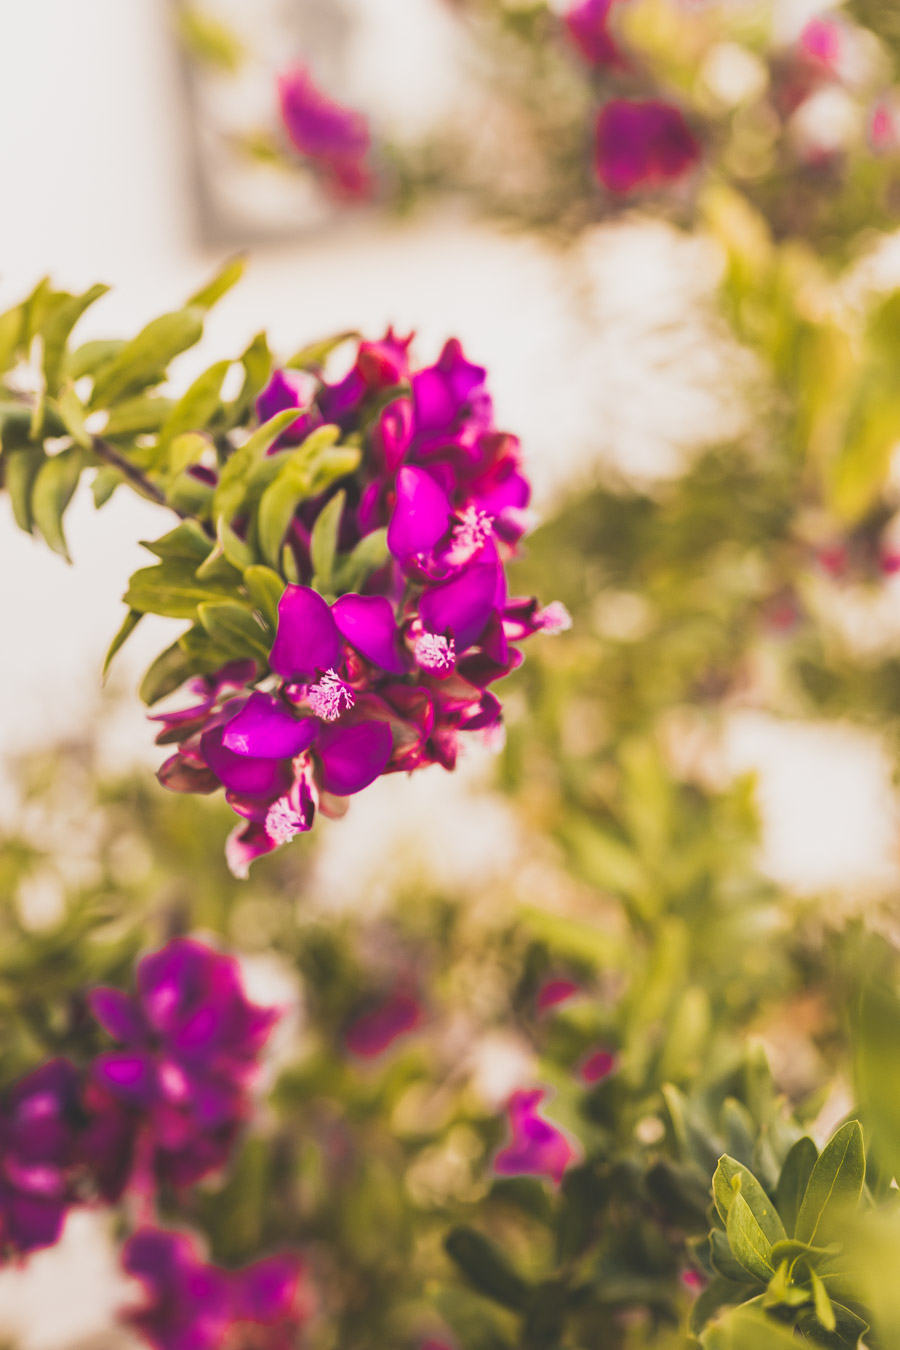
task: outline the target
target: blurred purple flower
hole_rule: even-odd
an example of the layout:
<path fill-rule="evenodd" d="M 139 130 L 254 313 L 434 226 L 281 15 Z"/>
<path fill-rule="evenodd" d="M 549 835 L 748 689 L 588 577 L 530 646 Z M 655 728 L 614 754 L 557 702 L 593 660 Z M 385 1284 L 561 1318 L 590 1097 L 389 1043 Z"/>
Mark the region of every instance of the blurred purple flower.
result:
<path fill-rule="evenodd" d="M 81 1120 L 79 1084 L 75 1067 L 66 1060 L 54 1058 L 10 1087 L 0 1108 L 0 1149 L 2 1153 L 2 1172 L 0 1176 L 0 1245 L 7 1254 L 22 1255 L 57 1243 L 67 1211 L 73 1201 L 72 1168 L 77 1159 L 77 1143 Z"/>
<path fill-rule="evenodd" d="M 580 992 L 580 986 L 574 981 L 563 978 L 556 978 L 545 981 L 538 990 L 536 998 L 536 1005 L 538 1012 L 544 1012 L 556 1007 L 569 1000 Z"/>
<path fill-rule="evenodd" d="M 144 1286 L 144 1304 L 125 1313 L 125 1320 L 137 1329 L 155 1350 L 216 1350 L 228 1341 L 234 1325 L 249 1324 L 269 1329 L 269 1335 L 253 1338 L 253 1346 L 276 1350 L 294 1345 L 296 1330 L 308 1311 L 303 1303 L 301 1285 L 304 1268 L 299 1258 L 288 1254 L 269 1257 L 239 1271 L 228 1271 L 202 1261 L 190 1239 L 182 1234 L 145 1227 L 128 1239 L 123 1252 L 123 1268 Z"/>
<path fill-rule="evenodd" d="M 611 192 L 625 194 L 640 188 L 658 187 L 679 179 L 692 169 L 700 159 L 700 146 L 680 110 L 663 102 L 614 99 L 606 103 L 597 114 L 595 141 L 595 168 L 599 181 Z"/>
<path fill-rule="evenodd" d="M 345 1044 L 351 1053 L 362 1058 L 374 1058 L 385 1052 L 398 1038 L 415 1030 L 423 1021 L 423 1012 L 420 1004 L 412 995 L 398 991 L 386 998 L 375 1007 L 355 1019 L 346 1031 Z"/>
<path fill-rule="evenodd" d="M 843 47 L 841 26 L 836 19 L 821 16 L 817 16 L 807 22 L 800 35 L 799 43 L 803 53 L 831 72 L 836 72 L 842 53 Z"/>
<path fill-rule="evenodd" d="M 365 199 L 372 195 L 374 183 L 368 159 L 372 141 L 367 120 L 359 111 L 342 107 L 319 89 L 306 69 L 298 66 L 282 74 L 277 81 L 282 121 L 288 136 L 295 149 L 318 169 L 326 185 L 334 196 L 349 199 Z"/>
<path fill-rule="evenodd" d="M 535 1175 L 548 1177 L 558 1184 L 575 1157 L 575 1150 L 562 1132 L 555 1126 L 538 1115 L 538 1108 L 548 1093 L 542 1089 L 516 1091 L 509 1100 L 508 1111 L 511 1133 L 510 1142 L 495 1155 L 493 1166 L 495 1172 L 504 1176 Z"/>
<path fill-rule="evenodd" d="M 614 1070 L 617 1064 L 617 1057 L 616 1052 L 605 1046 L 596 1049 L 588 1054 L 580 1066 L 579 1075 L 582 1081 L 589 1086 L 593 1086 L 607 1078 Z"/>
<path fill-rule="evenodd" d="M 609 29 L 610 15 L 617 0 L 579 0 L 565 12 L 564 21 L 570 37 L 586 61 L 597 67 L 624 68 L 627 64 L 617 46 Z"/>
<path fill-rule="evenodd" d="M 176 939 L 138 963 L 136 997 L 103 986 L 92 991 L 89 1004 L 100 1025 L 125 1048 L 100 1054 L 92 1065 L 92 1123 L 85 1145 L 88 1159 L 125 1185 L 134 1168 L 138 1183 L 153 1183 L 139 1174 L 143 1165 L 178 1184 L 187 1184 L 221 1165 L 249 1106 L 249 1090 L 258 1069 L 261 1050 L 279 1014 L 276 1010 L 257 1007 L 245 998 L 238 963 L 190 939 Z M 115 1192 L 115 1184 L 108 1179 L 105 1188 Z"/>

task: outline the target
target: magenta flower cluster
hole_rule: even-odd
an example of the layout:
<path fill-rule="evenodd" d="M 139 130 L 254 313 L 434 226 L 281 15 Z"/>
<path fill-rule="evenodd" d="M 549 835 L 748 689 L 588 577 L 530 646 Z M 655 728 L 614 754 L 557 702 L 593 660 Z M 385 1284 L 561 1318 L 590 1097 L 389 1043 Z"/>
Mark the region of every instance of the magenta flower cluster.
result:
<path fill-rule="evenodd" d="M 178 742 L 178 750 L 160 769 L 160 780 L 173 790 L 210 792 L 221 786 L 242 823 L 230 838 L 226 855 L 235 874 L 246 875 L 250 862 L 311 827 L 317 807 L 332 812 L 383 774 L 412 771 L 434 763 L 453 769 L 462 732 L 496 737 L 502 722 L 501 704 L 489 686 L 522 663 L 517 643 L 538 631 L 555 632 L 569 625 L 564 607 L 509 597 L 505 569 L 527 526 L 530 491 L 516 438 L 496 428 L 484 369 L 467 361 L 458 342 L 448 342 L 436 364 L 414 371 L 409 364 L 409 343 L 389 332 L 380 343 L 363 342 L 348 376 L 334 385 L 288 371 L 277 372 L 257 403 L 261 423 L 283 410 L 298 409 L 279 445 L 297 445 L 324 423 L 363 437 L 365 450 L 358 472 L 338 485 L 345 494 L 337 538 L 342 556 L 378 529 L 386 529 L 388 557 L 361 588 L 330 602 L 312 588 L 311 533 L 335 490 L 300 505 L 287 538 L 300 584 L 288 585 L 279 603 L 277 631 L 265 672 L 239 662 L 193 685 L 201 700 L 188 710 L 162 715 L 161 743 Z"/>
<path fill-rule="evenodd" d="M 117 1201 L 126 1191 L 136 1194 L 144 1213 L 150 1212 L 159 1185 L 188 1186 L 223 1167 L 252 1106 L 250 1092 L 259 1069 L 261 1051 L 277 1019 L 277 1011 L 256 1006 L 245 997 L 237 962 L 191 939 L 177 939 L 138 961 L 135 995 L 104 987 L 93 989 L 88 1003 L 97 1021 L 119 1046 L 99 1053 L 84 1073 L 66 1059 L 51 1060 L 13 1085 L 0 1106 L 0 1238 L 5 1257 L 21 1257 L 59 1241 L 67 1213 L 77 1203 Z M 221 1345 L 233 1325 L 249 1323 L 266 1328 L 264 1339 L 252 1342 L 276 1350 L 294 1345 L 293 1333 L 308 1309 L 309 1292 L 302 1288 L 303 1263 L 294 1255 L 271 1256 L 238 1273 L 203 1264 L 185 1236 L 146 1227 L 129 1239 L 124 1252 L 125 1269 L 143 1283 L 147 1300 L 128 1317 L 157 1350 L 204 1350 Z"/>
<path fill-rule="evenodd" d="M 373 192 L 374 180 L 369 163 L 371 140 L 367 119 L 358 111 L 341 106 L 317 87 L 309 71 L 297 66 L 282 74 L 277 82 L 282 123 L 293 148 L 317 171 L 327 191 L 333 196 L 347 200 L 367 199 Z"/>

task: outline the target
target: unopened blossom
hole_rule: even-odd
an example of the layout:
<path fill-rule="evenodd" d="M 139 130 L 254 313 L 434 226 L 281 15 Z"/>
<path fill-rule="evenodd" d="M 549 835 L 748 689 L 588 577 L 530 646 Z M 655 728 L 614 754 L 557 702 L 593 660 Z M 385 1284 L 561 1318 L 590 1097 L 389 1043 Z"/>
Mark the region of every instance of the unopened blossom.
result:
<path fill-rule="evenodd" d="M 201 701 L 183 711 L 162 714 L 159 741 L 178 745 L 158 773 L 161 781 L 172 790 L 209 792 L 221 786 L 241 822 L 229 838 L 226 855 L 233 873 L 245 877 L 252 861 L 312 828 L 317 812 L 340 814 L 343 800 L 363 790 L 383 774 L 411 771 L 434 763 L 454 768 L 462 734 L 475 732 L 494 745 L 502 734 L 502 708 L 490 685 L 515 670 L 524 658 L 516 645 L 536 633 L 560 633 L 572 622 L 562 605 L 509 597 L 505 573 L 529 522 L 530 488 L 516 438 L 496 428 L 484 368 L 469 361 L 457 341 L 448 341 L 435 364 L 416 370 L 410 359 L 411 339 L 389 330 L 380 341 L 362 341 L 347 375 L 335 382 L 278 370 L 256 401 L 260 421 L 294 407 L 299 415 L 269 453 L 297 444 L 326 423 L 363 444 L 360 468 L 320 496 L 299 503 L 285 539 L 298 581 L 284 587 L 268 663 L 245 663 L 238 679 L 233 665 L 192 684 Z M 384 531 L 388 556 L 360 588 L 327 600 L 313 588 L 312 536 L 319 517 L 338 489 L 344 494 L 336 538 L 341 557 L 377 531 Z"/>
<path fill-rule="evenodd" d="M 237 1130 L 249 1111 L 249 1092 L 258 1071 L 261 1051 L 277 1019 L 278 1011 L 255 1006 L 245 997 L 238 962 L 190 939 L 177 939 L 138 962 L 136 995 L 129 996 L 111 988 L 94 988 L 88 1001 L 96 1019 L 122 1048 L 100 1054 L 93 1063 L 88 1104 L 93 1118 L 84 1147 L 90 1162 L 102 1171 L 101 1188 L 112 1195 L 130 1180 L 149 1187 L 158 1173 L 178 1185 L 188 1184 L 224 1164 Z"/>
<path fill-rule="evenodd" d="M 579 1075 L 583 1083 L 588 1086 L 593 1086 L 609 1077 L 616 1067 L 617 1063 L 617 1056 L 615 1051 L 605 1046 L 601 1046 L 588 1054 L 580 1065 Z"/>
<path fill-rule="evenodd" d="M 409 993 L 397 991 L 354 1020 L 347 1029 L 344 1040 L 347 1048 L 352 1054 L 361 1058 L 374 1058 L 384 1053 L 399 1038 L 415 1030 L 423 1021 L 423 1010 L 417 999 Z"/>
<path fill-rule="evenodd" d="M 548 1094 L 541 1089 L 515 1091 L 507 1105 L 511 1136 L 509 1141 L 496 1155 L 493 1162 L 494 1172 L 504 1176 L 534 1175 L 547 1177 L 558 1184 L 575 1157 L 575 1151 L 568 1139 L 557 1127 L 538 1114 L 538 1108 Z"/>
<path fill-rule="evenodd" d="M 21 1079 L 9 1089 L 0 1105 L 0 1247 L 5 1255 L 19 1256 L 55 1244 L 61 1235 L 66 1213 L 73 1200 L 73 1170 L 78 1158 L 78 1137 L 82 1121 L 78 1075 L 73 1065 L 65 1059 L 53 1059 Z"/>
<path fill-rule="evenodd" d="M 627 194 L 639 188 L 656 188 L 678 181 L 699 163 L 701 151 L 699 143 L 679 109 L 669 104 L 655 100 L 643 101 L 612 99 L 600 109 L 596 120 L 594 164 L 598 180 L 610 191 L 617 194 Z"/>
<path fill-rule="evenodd" d="M 371 138 L 367 120 L 359 111 L 339 105 L 318 88 L 308 70 L 296 67 L 282 74 L 278 81 L 278 94 L 283 125 L 294 148 L 318 170 L 328 188 L 337 196 L 360 199 L 370 196 L 373 189 L 373 178 L 368 159 L 371 146 Z"/>
<path fill-rule="evenodd" d="M 564 13 L 564 22 L 570 38 L 586 61 L 597 67 L 622 68 L 626 63 L 610 30 L 611 14 L 619 0 L 577 0 Z"/>
<path fill-rule="evenodd" d="M 240 1326 L 266 1329 L 255 1334 L 251 1344 L 269 1350 L 286 1350 L 295 1344 L 296 1331 L 308 1312 L 308 1297 L 303 1288 L 304 1265 L 298 1257 L 288 1254 L 265 1258 L 239 1271 L 229 1271 L 203 1261 L 191 1240 L 183 1234 L 145 1227 L 128 1239 L 123 1252 L 123 1269 L 143 1285 L 144 1301 L 125 1313 L 125 1318 L 155 1350 L 219 1350 Z"/>

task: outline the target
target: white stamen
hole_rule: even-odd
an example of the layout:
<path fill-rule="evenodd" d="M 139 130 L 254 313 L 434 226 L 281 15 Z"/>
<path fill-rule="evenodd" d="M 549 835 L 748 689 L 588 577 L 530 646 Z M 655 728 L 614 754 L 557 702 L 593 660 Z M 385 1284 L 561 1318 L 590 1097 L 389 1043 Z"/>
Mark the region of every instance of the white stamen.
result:
<path fill-rule="evenodd" d="M 311 687 L 308 692 L 308 699 L 314 714 L 322 720 L 329 722 L 337 720 L 343 710 L 353 707 L 355 700 L 353 692 L 348 685 L 341 680 L 336 671 L 330 669 L 323 676 L 319 682 Z"/>
<path fill-rule="evenodd" d="M 279 847 L 288 842 L 304 829 L 304 822 L 291 805 L 287 798 L 283 797 L 274 802 L 270 807 L 265 820 L 265 830 L 272 841 Z"/>
<path fill-rule="evenodd" d="M 537 613 L 536 620 L 541 630 L 550 635 L 555 635 L 571 629 L 573 621 L 569 612 L 564 604 L 559 601 L 553 601 Z"/>
<path fill-rule="evenodd" d="M 430 633 L 423 633 L 415 640 L 414 651 L 415 659 L 422 669 L 435 673 L 449 672 L 455 665 L 455 644 L 453 639 Z"/>
<path fill-rule="evenodd" d="M 447 557 L 452 564 L 457 565 L 467 562 L 481 549 L 494 532 L 491 518 L 487 513 L 473 505 L 469 505 L 461 514 L 459 524 L 455 527 Z"/>

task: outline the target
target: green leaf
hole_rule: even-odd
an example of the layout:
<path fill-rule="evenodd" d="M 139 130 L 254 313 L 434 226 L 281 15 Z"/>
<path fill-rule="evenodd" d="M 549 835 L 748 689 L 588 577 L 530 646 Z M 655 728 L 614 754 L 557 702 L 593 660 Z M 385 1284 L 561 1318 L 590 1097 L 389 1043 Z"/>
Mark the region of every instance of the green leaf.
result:
<path fill-rule="evenodd" d="M 774 1204 L 753 1174 L 743 1165 L 727 1155 L 723 1155 L 720 1159 L 713 1178 L 713 1191 L 716 1207 L 722 1220 L 727 1222 L 730 1211 L 738 1194 L 750 1210 L 765 1236 L 770 1247 L 775 1243 L 785 1240 L 786 1234 Z"/>
<path fill-rule="evenodd" d="M 818 1152 L 814 1143 L 809 1137 L 805 1136 L 797 1141 L 788 1152 L 778 1181 L 776 1195 L 776 1205 L 783 1222 L 787 1234 L 793 1237 L 801 1204 L 807 1188 L 808 1182 L 818 1156 Z"/>
<path fill-rule="evenodd" d="M 387 529 L 378 529 L 363 537 L 356 545 L 350 554 L 340 560 L 336 569 L 334 578 L 335 590 L 339 594 L 359 591 L 372 573 L 382 566 L 388 560 Z"/>
<path fill-rule="evenodd" d="M 857 1121 L 850 1121 L 838 1130 L 822 1151 L 813 1168 L 797 1219 L 795 1237 L 808 1244 L 827 1242 L 832 1231 L 856 1209 L 862 1190 L 865 1174 L 865 1154 L 861 1127 Z"/>
<path fill-rule="evenodd" d="M 42 329 L 43 345 L 43 368 L 47 392 L 51 395 L 57 394 L 63 375 L 68 339 L 77 322 L 86 310 L 109 291 L 109 286 L 97 283 L 81 296 L 74 296 L 63 293 L 59 295 Z"/>
<path fill-rule="evenodd" d="M 224 519 L 220 517 L 217 529 L 217 536 L 222 554 L 229 563 L 239 571 L 243 573 L 255 563 L 255 555 L 251 547 L 225 523 Z"/>
<path fill-rule="evenodd" d="M 94 376 L 120 353 L 126 344 L 123 339 L 100 339 L 90 341 L 81 345 L 70 356 L 68 366 L 69 377 L 73 382 L 87 375 Z"/>
<path fill-rule="evenodd" d="M 178 642 L 175 642 L 156 658 L 144 676 L 139 688 L 139 695 L 145 706 L 151 706 L 181 686 L 194 672 L 192 665 L 185 656 Z"/>
<path fill-rule="evenodd" d="M 210 439 L 202 432 L 190 432 L 178 436 L 167 446 L 166 463 L 165 468 L 170 487 L 174 486 L 174 482 L 188 469 L 201 461 L 210 448 Z"/>
<path fill-rule="evenodd" d="M 714 1323 L 701 1335 L 700 1343 L 704 1350 L 797 1350 L 797 1342 L 792 1330 L 781 1326 L 764 1312 L 759 1306 L 745 1305 L 726 1314 Z"/>
<path fill-rule="evenodd" d="M 310 555 L 314 571 L 313 586 L 324 594 L 332 594 L 334 565 L 337 552 L 339 528 L 346 498 L 345 491 L 339 491 L 319 513 L 311 534 L 310 545 Z"/>
<path fill-rule="evenodd" d="M 246 264 L 244 256 L 237 255 L 226 262 L 212 280 L 190 297 L 185 307 L 208 311 L 242 278 Z"/>
<path fill-rule="evenodd" d="M 215 16 L 194 5 L 190 5 L 177 10 L 177 20 L 180 38 L 193 58 L 227 74 L 236 75 L 244 64 L 245 53 L 239 39 Z"/>
<path fill-rule="evenodd" d="M 278 625 L 278 606 L 285 587 L 283 579 L 274 571 L 266 566 L 254 565 L 244 571 L 244 580 L 254 605 L 275 632 Z"/>
<path fill-rule="evenodd" d="M 5 486 L 9 494 L 15 520 L 20 529 L 28 533 L 32 533 L 33 523 L 32 500 L 35 480 L 43 465 L 48 462 L 47 458 L 39 447 L 31 449 L 4 451 L 1 462 L 3 469 Z"/>
<path fill-rule="evenodd" d="M 24 307 L 20 304 L 0 315 L 0 374 L 4 373 L 12 367 L 21 349 L 24 330 Z"/>
<path fill-rule="evenodd" d="M 493 1301 L 513 1310 L 522 1310 L 526 1306 L 530 1291 L 529 1285 L 512 1268 L 499 1248 L 485 1236 L 468 1227 L 457 1227 L 448 1234 L 444 1243 L 447 1253 L 474 1287 Z"/>
<path fill-rule="evenodd" d="M 96 377 L 91 402 L 93 408 L 110 407 L 121 400 L 125 394 L 133 393 L 150 384 L 159 383 L 171 361 L 178 355 L 197 344 L 203 333 L 202 308 L 198 305 L 163 315 L 149 323 L 135 338 L 128 342 L 110 362 L 101 368 Z"/>
<path fill-rule="evenodd" d="M 333 449 L 324 451 L 315 457 L 309 468 L 308 496 L 317 497 L 335 482 L 354 473 L 359 466 L 361 459 L 361 451 L 355 447 L 337 446 Z"/>
<path fill-rule="evenodd" d="M 32 505 L 33 519 L 45 541 L 51 549 L 70 561 L 62 523 L 64 514 L 75 492 L 84 463 L 83 452 L 76 446 L 46 460 L 37 474 L 32 495 Z"/>
<path fill-rule="evenodd" d="M 290 409 L 277 414 L 256 431 L 243 445 L 233 452 L 223 467 L 213 497 L 212 509 L 215 519 L 223 518 L 229 525 L 240 509 L 255 469 L 259 463 L 284 429 L 296 418 L 296 410 Z"/>
<path fill-rule="evenodd" d="M 811 1271 L 810 1276 L 813 1293 L 815 1313 L 820 1323 L 829 1331 L 834 1331 L 836 1326 L 836 1317 L 826 1290 L 815 1271 Z"/>
<path fill-rule="evenodd" d="M 106 679 L 113 660 L 143 618 L 143 614 L 134 610 L 129 610 L 120 628 L 114 638 L 107 652 L 102 669 L 102 679 Z"/>
<path fill-rule="evenodd" d="M 250 610 L 237 602 L 202 602 L 198 608 L 199 618 L 204 628 L 216 644 L 239 657 L 250 655 L 268 662 L 269 649 L 262 629 Z"/>
<path fill-rule="evenodd" d="M 335 350 L 346 342 L 359 339 L 361 335 L 357 330 L 348 330 L 331 337 L 314 343 L 302 348 L 297 352 L 284 364 L 287 369 L 319 370 Z"/>
<path fill-rule="evenodd" d="M 268 382 L 273 366 L 273 359 L 265 332 L 257 334 L 241 356 L 240 361 L 245 373 L 242 388 L 237 398 L 228 408 L 228 423 L 233 426 L 241 424 L 253 409 L 258 396 Z"/>
<path fill-rule="evenodd" d="M 123 476 L 119 470 L 110 466 L 105 466 L 98 469 L 91 486 L 95 509 L 99 509 L 106 504 L 116 490 L 124 481 Z"/>
<path fill-rule="evenodd" d="M 774 1273 L 772 1262 L 772 1245 L 750 1206 L 741 1193 L 741 1177 L 736 1177 L 732 1202 L 728 1210 L 726 1229 L 729 1244 L 736 1259 L 747 1271 L 767 1284 Z"/>
<path fill-rule="evenodd" d="M 132 577 L 123 599 L 131 608 L 168 617 L 193 620 L 197 615 L 198 606 L 207 601 L 215 601 L 230 597 L 232 589 L 227 583 L 219 583 L 208 579 L 202 582 L 195 577 L 193 564 L 177 558 L 167 558 L 157 565 L 139 570 Z"/>
<path fill-rule="evenodd" d="M 85 410 L 71 385 L 67 385 L 59 394 L 56 400 L 56 407 L 67 430 L 77 445 L 86 450 L 91 448 L 91 438 L 85 427 Z"/>
<path fill-rule="evenodd" d="M 201 526 L 196 521 L 183 521 L 179 525 L 156 541 L 141 541 L 141 546 L 161 559 L 174 558 L 193 561 L 195 567 L 208 557 L 213 548 L 213 543 Z"/>
<path fill-rule="evenodd" d="M 103 430 L 103 435 L 108 438 L 129 437 L 157 432 L 162 427 L 169 416 L 173 405 L 171 400 L 157 395 L 141 395 L 122 402 L 112 409 Z"/>
<path fill-rule="evenodd" d="M 159 446 L 162 451 L 184 433 L 204 431 L 219 409 L 222 386 L 232 362 L 225 360 L 216 363 L 197 378 L 189 387 L 185 393 L 173 406 L 160 432 Z"/>

